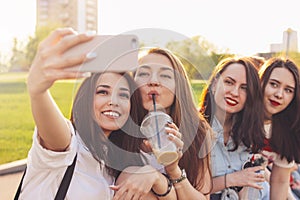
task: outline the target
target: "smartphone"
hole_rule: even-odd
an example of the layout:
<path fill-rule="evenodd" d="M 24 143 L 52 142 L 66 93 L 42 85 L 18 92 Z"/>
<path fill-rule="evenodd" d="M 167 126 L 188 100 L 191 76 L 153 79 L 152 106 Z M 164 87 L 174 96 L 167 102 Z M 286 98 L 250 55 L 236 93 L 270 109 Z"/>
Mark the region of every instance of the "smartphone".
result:
<path fill-rule="evenodd" d="M 102 72 L 107 71 L 118 72 L 133 71 L 137 68 L 138 64 L 138 56 L 139 44 L 137 35 L 125 34 L 121 35 L 97 35 L 91 40 L 87 42 L 79 44 L 73 47 L 64 53 L 66 57 L 79 55 L 84 53 L 85 54 L 91 53 L 96 54 L 96 57 L 92 59 L 88 59 L 79 65 L 73 66 L 65 70 L 85 72 Z"/>

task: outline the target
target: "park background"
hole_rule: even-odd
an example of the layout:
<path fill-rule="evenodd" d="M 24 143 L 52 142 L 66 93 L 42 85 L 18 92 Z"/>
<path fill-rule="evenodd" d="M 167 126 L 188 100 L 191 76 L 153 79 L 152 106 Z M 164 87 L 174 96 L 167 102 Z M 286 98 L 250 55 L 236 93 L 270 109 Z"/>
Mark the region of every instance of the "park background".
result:
<path fill-rule="evenodd" d="M 143 1 L 131 0 L 126 1 L 116 0 L 99 0 L 99 27 L 98 33 L 105 34 L 118 34 L 134 30 L 142 30 L 146 33 L 154 33 L 158 37 L 164 33 L 168 36 L 184 36 L 179 40 L 164 41 L 164 44 L 158 44 L 175 52 L 184 63 L 192 84 L 196 103 L 207 78 L 215 64 L 221 59 L 234 54 L 243 55 L 252 55 L 260 53 L 268 53 L 270 43 L 281 43 L 284 31 L 291 29 L 295 31 L 300 30 L 300 15 L 297 0 L 276 1 L 266 0 L 254 0 L 250 1 L 230 0 L 226 1 L 216 0 L 188 0 L 184 1 L 164 0 Z M 48 35 L 50 31 L 59 25 L 49 26 L 35 29 L 35 6 L 36 0 L 11 0 L 0 3 L 0 22 L 1 26 L 0 49 L 0 164 L 26 158 L 31 144 L 34 125 L 30 110 L 29 99 L 26 87 L 26 77 L 39 42 Z M 70 111 L 75 89 L 79 81 L 61 81 L 56 83 L 51 92 L 66 117 L 70 117 Z M 282 51 L 272 55 L 290 56 L 300 67 L 300 57 L 298 51 L 292 52 Z M 141 46 L 147 46 L 153 44 L 157 45 L 157 38 L 150 41 L 141 41 Z"/>

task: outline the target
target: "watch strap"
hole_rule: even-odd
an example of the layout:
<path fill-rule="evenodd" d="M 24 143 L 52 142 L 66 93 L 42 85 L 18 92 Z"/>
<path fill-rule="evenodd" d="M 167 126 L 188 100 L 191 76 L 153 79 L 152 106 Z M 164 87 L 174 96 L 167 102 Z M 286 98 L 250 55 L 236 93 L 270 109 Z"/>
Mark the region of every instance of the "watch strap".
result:
<path fill-rule="evenodd" d="M 170 179 L 170 180 L 173 185 L 179 183 L 187 178 L 187 177 L 186 173 L 184 169 L 182 169 L 181 172 L 181 176 L 179 178 L 175 179 Z"/>

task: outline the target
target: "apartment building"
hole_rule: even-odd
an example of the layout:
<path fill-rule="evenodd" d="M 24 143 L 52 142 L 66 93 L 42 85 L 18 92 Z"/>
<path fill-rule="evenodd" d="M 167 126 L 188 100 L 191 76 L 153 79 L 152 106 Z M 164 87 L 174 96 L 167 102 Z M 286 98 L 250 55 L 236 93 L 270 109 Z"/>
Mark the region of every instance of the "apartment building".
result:
<path fill-rule="evenodd" d="M 287 30 L 283 32 L 283 34 L 282 43 L 274 43 L 270 45 L 270 52 L 274 53 L 279 52 L 285 51 L 286 52 L 298 52 L 298 42 L 297 31 L 293 30 L 290 28 L 287 29 Z"/>
<path fill-rule="evenodd" d="M 43 26 L 54 26 L 67 27 L 71 27 L 80 32 L 84 32 L 88 30 L 98 30 L 98 0 L 37 0 L 37 13 L 36 28 Z"/>

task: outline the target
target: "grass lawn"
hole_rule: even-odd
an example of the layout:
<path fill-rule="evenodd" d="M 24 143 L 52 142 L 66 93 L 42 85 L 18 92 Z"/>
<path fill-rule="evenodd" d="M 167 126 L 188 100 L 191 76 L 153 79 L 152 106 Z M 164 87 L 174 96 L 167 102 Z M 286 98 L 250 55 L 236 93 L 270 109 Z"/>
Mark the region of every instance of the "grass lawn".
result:
<path fill-rule="evenodd" d="M 31 113 L 28 94 L 25 81 L 27 74 L 25 73 L 0 73 L 0 164 L 26 158 L 32 143 L 32 137 L 34 126 L 34 122 Z M 55 100 L 65 116 L 69 118 L 71 105 L 74 92 L 74 88 L 79 85 L 69 81 L 64 81 L 62 82 L 58 82 L 51 88 L 51 92 Z M 204 82 L 196 82 L 192 82 L 194 95 L 196 96 L 197 105 L 198 103 L 199 97 L 204 85 Z"/>
<path fill-rule="evenodd" d="M 32 137 L 34 126 L 34 122 L 31 113 L 29 99 L 25 82 L 27 73 L 6 73 L 4 74 L 0 74 L 0 164 L 26 158 L 32 142 Z M 61 109 L 65 116 L 69 117 L 71 104 L 73 95 L 73 89 L 75 84 L 72 82 L 56 82 L 51 91 L 51 92 L 58 105 Z"/>

